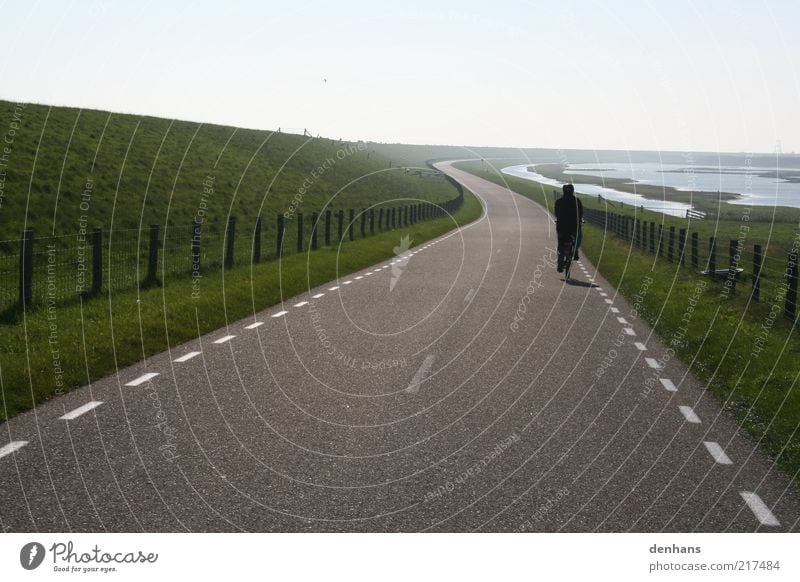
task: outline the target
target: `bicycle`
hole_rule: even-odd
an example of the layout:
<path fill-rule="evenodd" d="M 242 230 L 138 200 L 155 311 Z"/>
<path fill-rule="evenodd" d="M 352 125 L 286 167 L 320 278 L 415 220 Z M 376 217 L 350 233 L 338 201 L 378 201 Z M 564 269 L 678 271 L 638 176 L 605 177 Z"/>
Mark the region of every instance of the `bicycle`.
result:
<path fill-rule="evenodd" d="M 570 235 L 569 239 L 564 241 L 562 247 L 562 251 L 564 254 L 564 264 L 565 282 L 568 282 L 570 279 L 570 270 L 574 255 L 574 243 L 575 241 L 574 236 Z"/>

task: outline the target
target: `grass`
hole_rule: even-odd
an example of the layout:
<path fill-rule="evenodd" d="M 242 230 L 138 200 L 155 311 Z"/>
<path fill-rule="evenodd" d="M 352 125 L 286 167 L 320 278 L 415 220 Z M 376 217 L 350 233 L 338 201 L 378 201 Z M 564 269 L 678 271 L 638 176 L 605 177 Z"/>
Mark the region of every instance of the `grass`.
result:
<path fill-rule="evenodd" d="M 796 485 L 800 487 L 800 355 L 800 344 L 794 324 L 782 316 L 782 302 L 776 318 L 771 316 L 772 302 L 770 296 L 762 292 L 762 304 L 749 301 L 748 286 L 743 285 L 733 298 L 722 296 L 720 283 L 710 281 L 686 268 L 645 252 L 588 223 L 584 228 L 583 250 L 607 280 L 637 307 L 638 313 L 705 384 L 710 392 L 764 448 Z M 546 207 L 552 207 L 552 186 L 501 175 L 494 169 L 482 169 L 478 163 L 463 163 L 459 167 L 496 183 L 505 185 Z M 774 247 L 786 248 L 797 233 L 796 226 L 753 223 L 751 232 L 763 236 Z M 695 222 L 691 226 L 704 232 L 729 233 L 740 224 Z M 670 224 L 672 220 L 659 215 L 658 220 Z M 597 203 L 587 199 L 587 206 Z"/>
<path fill-rule="evenodd" d="M 219 270 L 204 274 L 199 298 L 191 299 L 192 283 L 190 278 L 174 279 L 163 287 L 114 293 L 81 305 L 56 306 L 55 311 L 41 310 L 26 314 L 21 325 L 4 327 L 0 336 L 0 375 L 3 403 L 0 419 L 6 419 L 45 401 L 57 394 L 85 384 L 114 372 L 116 368 L 128 365 L 254 313 L 323 283 L 394 256 L 394 249 L 403 235 L 409 234 L 415 246 L 451 230 L 454 225 L 452 218 L 442 218 L 348 242 L 338 247 L 324 247 L 314 252 L 290 255 L 281 261 L 242 266 L 223 271 Z M 481 205 L 474 196 L 465 191 L 465 203 L 453 216 L 460 226 L 480 217 Z M 55 364 L 52 349 L 58 350 Z"/>

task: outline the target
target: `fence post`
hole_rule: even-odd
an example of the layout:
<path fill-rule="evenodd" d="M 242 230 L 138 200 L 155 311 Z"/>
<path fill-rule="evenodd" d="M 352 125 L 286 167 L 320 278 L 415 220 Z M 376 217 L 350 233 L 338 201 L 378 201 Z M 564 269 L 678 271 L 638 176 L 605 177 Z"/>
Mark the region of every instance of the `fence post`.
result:
<path fill-rule="evenodd" d="M 758 302 L 760 301 L 760 283 L 762 266 L 763 262 L 761 245 L 754 245 L 753 258 L 752 290 L 751 295 L 753 301 Z"/>
<path fill-rule="evenodd" d="M 797 312 L 797 292 L 798 276 L 797 253 L 789 253 L 786 272 L 788 280 L 787 283 L 787 291 L 785 303 L 785 315 L 793 321 L 795 320 Z"/>
<path fill-rule="evenodd" d="M 381 232 L 383 229 L 383 220 L 384 210 L 382 207 L 379 209 L 378 222 L 378 228 Z"/>
<path fill-rule="evenodd" d="M 360 225 L 361 237 L 364 238 L 366 237 L 366 223 L 367 217 L 366 212 L 366 208 L 362 208 L 360 216 L 361 220 L 360 221 Z"/>
<path fill-rule="evenodd" d="M 664 254 L 664 229 L 663 224 L 658 224 L 658 238 L 657 242 L 658 250 L 657 255 L 662 258 Z"/>
<path fill-rule="evenodd" d="M 670 225 L 668 244 L 668 261 L 673 263 L 674 257 L 675 233 L 675 227 Z"/>
<path fill-rule="evenodd" d="M 324 234 L 325 246 L 331 246 L 331 214 L 332 214 L 330 210 L 325 210 L 325 219 Z"/>
<path fill-rule="evenodd" d="M 33 229 L 25 229 L 22 233 L 20 252 L 19 275 L 19 298 L 20 306 L 24 309 L 32 303 L 32 290 L 33 256 L 34 234 Z"/>
<path fill-rule="evenodd" d="M 253 249 L 252 262 L 255 264 L 259 263 L 261 259 L 261 236 L 262 220 L 261 216 L 257 216 L 254 230 Z"/>
<path fill-rule="evenodd" d="M 157 276 L 158 250 L 159 248 L 159 225 L 155 224 L 156 225 L 150 225 L 150 231 L 148 255 L 148 264 L 146 281 L 151 282 L 155 281 Z"/>
<path fill-rule="evenodd" d="M 342 244 L 344 237 L 344 231 L 343 227 L 344 217 L 344 211 L 340 209 L 337 214 L 338 232 L 338 244 Z"/>
<path fill-rule="evenodd" d="M 276 245 L 276 253 L 277 257 L 281 257 L 283 254 L 284 243 L 285 229 L 285 218 L 283 214 L 278 214 L 277 217 Z"/>
<path fill-rule="evenodd" d="M 710 237 L 709 242 L 709 250 L 708 271 L 708 275 L 713 279 L 716 275 L 716 244 L 715 237 Z"/>
<path fill-rule="evenodd" d="M 304 229 L 303 214 L 298 211 L 297 215 L 297 241 L 296 245 L 298 253 L 302 253 L 304 249 Z"/>
<path fill-rule="evenodd" d="M 697 232 L 693 232 L 691 238 L 691 245 L 692 267 L 693 270 L 697 270 L 699 267 L 699 237 Z"/>
<path fill-rule="evenodd" d="M 392 207 L 391 210 L 391 220 L 390 224 L 392 229 L 396 228 L 396 225 L 397 211 L 396 207 Z"/>
<path fill-rule="evenodd" d="M 92 294 L 95 295 L 100 293 L 102 289 L 102 230 L 98 228 L 94 228 L 92 235 Z"/>
<path fill-rule="evenodd" d="M 311 240 L 310 244 L 311 250 L 318 250 L 318 228 L 319 216 L 316 211 L 312 213 L 311 222 L 312 226 L 311 233 Z"/>
<path fill-rule="evenodd" d="M 349 236 L 349 240 L 352 241 L 354 240 L 354 229 L 355 213 L 354 209 L 350 208 L 349 211 L 349 222 L 348 226 Z"/>
<path fill-rule="evenodd" d="M 680 266 L 685 266 L 686 236 L 686 229 L 682 227 L 679 231 L 679 241 L 678 245 L 679 257 L 679 262 Z"/>
<path fill-rule="evenodd" d="M 236 217 L 230 216 L 228 220 L 228 223 L 226 235 L 226 243 L 225 266 L 227 268 L 231 268 L 234 264 L 234 247 L 236 227 Z"/>
<path fill-rule="evenodd" d="M 736 271 L 738 264 L 737 252 L 738 246 L 738 240 L 729 240 L 729 269 L 728 276 L 731 295 L 734 294 L 736 289 L 736 279 L 738 275 Z"/>
<path fill-rule="evenodd" d="M 654 255 L 655 252 L 655 223 L 651 221 L 649 231 L 649 252 Z"/>
<path fill-rule="evenodd" d="M 370 234 L 374 234 L 375 230 L 375 217 L 374 208 L 370 208 L 369 214 Z"/>

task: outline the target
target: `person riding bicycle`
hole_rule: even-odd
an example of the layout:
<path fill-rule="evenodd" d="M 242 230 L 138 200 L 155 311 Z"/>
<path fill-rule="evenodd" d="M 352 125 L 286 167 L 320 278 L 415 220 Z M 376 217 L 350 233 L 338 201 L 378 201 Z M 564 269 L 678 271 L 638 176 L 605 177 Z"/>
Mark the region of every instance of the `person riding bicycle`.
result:
<path fill-rule="evenodd" d="M 572 237 L 574 241 L 574 259 L 578 260 L 578 250 L 581 240 L 581 230 L 580 226 L 583 220 L 583 207 L 581 201 L 575 197 L 573 184 L 565 184 L 562 188 L 563 196 L 555 202 L 555 209 L 556 227 L 558 242 L 558 257 L 557 270 L 559 273 L 563 272 L 565 259 L 563 248 L 564 243 Z"/>

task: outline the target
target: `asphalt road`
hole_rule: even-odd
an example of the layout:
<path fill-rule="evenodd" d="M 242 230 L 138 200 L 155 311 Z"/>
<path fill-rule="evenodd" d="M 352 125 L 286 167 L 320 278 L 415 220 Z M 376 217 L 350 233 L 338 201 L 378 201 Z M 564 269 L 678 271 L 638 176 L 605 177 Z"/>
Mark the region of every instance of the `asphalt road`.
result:
<path fill-rule="evenodd" d="M 519 195 L 444 164 L 440 167 L 481 197 L 487 211 L 478 222 L 405 252 L 398 236 L 398 257 L 306 293 L 63 396 L 0 425 L 0 526 L 8 531 L 797 531 L 800 508 L 799 492 L 689 372 L 585 260 L 575 268 L 576 284 L 566 284 L 551 264 L 554 233 L 547 211 Z"/>

